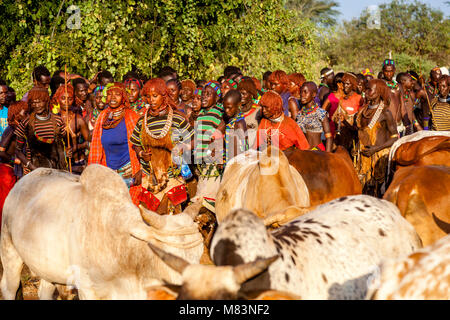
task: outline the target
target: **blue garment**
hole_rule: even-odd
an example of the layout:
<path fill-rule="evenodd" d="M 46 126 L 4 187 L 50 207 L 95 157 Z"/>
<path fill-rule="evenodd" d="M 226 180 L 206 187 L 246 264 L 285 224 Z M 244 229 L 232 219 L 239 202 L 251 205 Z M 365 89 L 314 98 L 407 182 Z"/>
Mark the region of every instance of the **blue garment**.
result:
<path fill-rule="evenodd" d="M 283 103 L 283 108 L 284 114 L 285 116 L 289 116 L 289 99 L 291 95 L 289 91 L 285 91 L 287 92 L 284 92 L 280 95 L 282 99 Z"/>
<path fill-rule="evenodd" d="M 3 134 L 3 133 L 8 126 L 7 118 L 8 112 L 8 108 L 5 106 L 4 105 L 0 111 L 0 138 Z"/>
<path fill-rule="evenodd" d="M 102 133 L 101 142 L 105 152 L 107 166 L 112 169 L 115 170 L 119 169 L 129 162 L 130 162 L 130 156 L 129 152 L 128 143 L 127 131 L 124 118 L 115 128 L 107 129 L 103 129 Z"/>

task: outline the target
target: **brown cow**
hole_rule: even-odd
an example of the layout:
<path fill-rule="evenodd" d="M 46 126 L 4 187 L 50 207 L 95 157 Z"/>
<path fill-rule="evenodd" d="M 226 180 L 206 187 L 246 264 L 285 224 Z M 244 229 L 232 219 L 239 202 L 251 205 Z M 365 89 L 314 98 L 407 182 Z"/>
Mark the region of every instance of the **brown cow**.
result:
<path fill-rule="evenodd" d="M 402 259 L 385 261 L 381 266 L 381 272 L 379 277 L 373 279 L 369 287 L 368 293 L 367 297 L 376 300 L 397 300 L 401 299 L 414 300 L 450 300 L 450 236 L 447 236 L 430 246 L 419 250 Z"/>
<path fill-rule="evenodd" d="M 415 228 L 422 240 L 424 246 L 428 245 L 443 237 L 450 232 L 450 167 L 446 166 L 409 166 L 411 167 L 401 168 L 395 173 L 393 181 L 383 198 L 396 204 L 402 214 Z"/>
<path fill-rule="evenodd" d="M 343 147 L 339 146 L 335 153 L 330 153 L 318 151 L 303 151 L 296 149 L 291 149 L 284 151 L 291 165 L 298 170 L 307 185 L 309 193 L 311 206 L 316 206 L 344 196 L 362 194 L 362 187 L 347 151 Z"/>
<path fill-rule="evenodd" d="M 395 167 L 398 169 L 409 166 L 434 165 L 448 165 L 450 158 L 450 132 L 446 131 L 420 131 L 413 134 L 403 137 L 395 142 L 391 148 L 389 158 L 388 172 L 392 173 L 391 169 Z"/>
<path fill-rule="evenodd" d="M 296 149 L 289 149 L 281 153 L 274 147 L 270 147 L 269 151 L 258 153 L 253 150 L 234 158 L 227 166 L 220 185 L 216 200 L 216 216 L 219 224 L 233 208 L 246 208 L 252 211 L 265 220 L 266 225 L 271 225 L 277 223 L 284 223 L 311 210 L 316 206 L 344 196 L 361 194 L 362 187 L 347 152 L 341 146 L 335 154 L 319 151 L 304 151 Z M 279 155 L 274 157 L 267 154 Z"/>

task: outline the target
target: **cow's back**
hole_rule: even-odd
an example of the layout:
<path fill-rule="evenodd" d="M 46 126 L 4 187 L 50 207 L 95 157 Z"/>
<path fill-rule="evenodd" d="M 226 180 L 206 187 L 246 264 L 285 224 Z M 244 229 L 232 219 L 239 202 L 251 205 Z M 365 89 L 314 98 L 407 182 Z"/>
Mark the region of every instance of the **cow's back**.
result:
<path fill-rule="evenodd" d="M 383 198 L 395 204 L 399 209 L 402 214 L 415 228 L 419 234 L 425 246 L 430 244 L 443 237 L 450 232 L 450 167 L 446 166 L 436 166 L 412 166 L 400 169 L 396 171 L 394 178 Z"/>
<path fill-rule="evenodd" d="M 356 172 L 353 167 L 350 157 L 346 151 L 339 150 L 335 153 L 331 153 L 318 151 L 304 151 L 296 149 L 285 152 L 290 164 L 298 170 L 305 182 L 309 191 L 311 206 L 319 205 L 343 196 L 361 194 L 362 188 Z"/>

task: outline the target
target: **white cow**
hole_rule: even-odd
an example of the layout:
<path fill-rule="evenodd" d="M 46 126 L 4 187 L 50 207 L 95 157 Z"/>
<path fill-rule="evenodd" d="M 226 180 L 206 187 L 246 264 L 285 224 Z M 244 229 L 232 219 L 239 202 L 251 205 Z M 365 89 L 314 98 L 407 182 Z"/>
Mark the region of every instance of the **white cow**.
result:
<path fill-rule="evenodd" d="M 380 272 L 376 273 L 369 285 L 369 289 L 367 297 L 376 300 L 450 300 L 450 234 L 433 244 L 415 252 L 405 258 L 394 260 L 385 260 L 380 266 Z"/>
<path fill-rule="evenodd" d="M 141 208 L 141 212 L 132 202 L 127 187 L 119 175 L 110 169 L 99 165 L 89 165 L 80 177 L 62 171 L 40 168 L 27 175 L 16 184 L 6 199 L 3 210 L 2 230 L 0 243 L 1 261 L 4 269 L 1 284 L 2 295 L 7 299 L 14 299 L 20 280 L 21 271 L 24 262 L 32 272 L 44 280 L 40 293 L 40 298 L 50 298 L 55 288 L 50 284 L 73 285 L 78 289 L 80 299 L 145 299 L 147 287 L 162 280 L 177 283 L 181 282 L 181 276 L 169 268 L 148 248 L 148 241 L 167 251 L 181 256 L 193 263 L 198 263 L 203 252 L 202 236 L 192 218 L 186 214 L 171 216 L 161 216 Z"/>

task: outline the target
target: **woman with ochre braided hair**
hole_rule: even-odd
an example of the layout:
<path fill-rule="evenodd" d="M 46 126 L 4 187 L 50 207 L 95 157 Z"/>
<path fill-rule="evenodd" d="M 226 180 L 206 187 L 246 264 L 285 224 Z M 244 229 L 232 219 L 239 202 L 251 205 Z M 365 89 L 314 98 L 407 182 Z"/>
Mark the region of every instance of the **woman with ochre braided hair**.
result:
<path fill-rule="evenodd" d="M 344 96 L 340 99 L 338 107 L 332 118 L 336 125 L 336 135 L 335 139 L 336 145 L 340 145 L 346 148 L 351 155 L 354 149 L 354 143 L 356 143 L 357 138 L 354 132 L 351 128 L 354 122 L 354 117 L 364 102 L 363 98 L 356 92 L 357 84 L 357 80 L 356 76 L 350 73 L 345 73 L 342 78 Z"/>
<path fill-rule="evenodd" d="M 306 150 L 310 149 L 309 143 L 297 123 L 289 117 L 284 114 L 283 109 L 283 102 L 281 96 L 276 92 L 270 90 L 263 95 L 259 103 L 262 110 L 263 117 L 258 128 L 258 132 L 255 144 L 253 147 L 255 149 L 264 150 L 269 144 L 274 145 L 282 151 L 292 147 L 302 150 Z"/>
<path fill-rule="evenodd" d="M 66 148 L 66 152 L 71 160 L 71 167 L 73 173 L 81 174 L 86 165 L 86 156 L 85 151 L 89 146 L 89 132 L 88 125 L 80 114 L 76 112 L 73 104 L 74 102 L 74 90 L 71 84 L 67 84 L 67 86 L 60 86 L 57 90 L 53 98 L 55 103 L 54 110 L 59 110 L 58 114 L 65 124 L 69 123 L 69 133 L 70 137 L 69 144 Z"/>
<path fill-rule="evenodd" d="M 184 112 L 187 116 L 189 110 L 192 106 L 194 95 L 194 93 L 197 87 L 194 81 L 189 79 L 186 79 L 181 81 L 181 85 L 182 89 L 181 88 L 180 94 L 181 102 L 179 106 L 180 111 Z"/>
<path fill-rule="evenodd" d="M 363 187 L 363 193 L 375 196 L 381 196 L 381 186 L 385 178 L 386 169 L 390 147 L 398 138 L 396 123 L 392 114 L 389 109 L 389 105 L 391 97 L 389 88 L 383 80 L 376 79 L 368 82 L 366 93 L 367 102 L 357 114 L 354 127 L 358 130 L 359 144 L 359 154 L 356 168 Z"/>
<path fill-rule="evenodd" d="M 291 95 L 289 91 L 289 79 L 287 75 L 284 71 L 280 70 L 275 70 L 277 71 L 272 72 L 268 79 L 271 85 L 271 90 L 275 91 L 281 96 L 283 103 L 283 111 L 285 115 L 290 117 L 295 120 L 299 109 L 298 104 L 292 99 L 290 99 Z"/>
<path fill-rule="evenodd" d="M 14 130 L 17 126 L 25 117 L 28 111 L 28 106 L 26 102 L 22 101 L 12 102 L 8 108 L 8 126 L 1 137 L 0 144 L 0 222 L 0 232 L 1 230 L 1 222 L 2 210 L 5 199 L 16 182 L 18 177 L 20 176 L 16 169 L 20 163 L 19 159 L 15 158 L 15 153 L 16 137 L 14 133 Z"/>
<path fill-rule="evenodd" d="M 130 108 L 141 116 L 143 115 L 145 111 L 144 104 L 143 100 L 141 96 L 141 91 L 143 86 L 142 81 L 132 78 L 125 80 L 124 84 L 125 84 L 128 97 L 130 105 Z"/>
<path fill-rule="evenodd" d="M 28 92 L 28 103 L 31 114 L 17 125 L 15 132 L 17 138 L 16 145 L 16 155 L 22 163 L 25 175 L 36 168 L 42 167 L 66 170 L 67 166 L 64 151 L 65 126 L 61 117 L 52 113 L 49 108 L 50 98 L 47 89 L 42 87 L 35 87 Z"/>
<path fill-rule="evenodd" d="M 96 122 L 92 138 L 88 164 L 100 164 L 108 167 L 114 170 L 121 176 L 128 187 L 134 204 L 138 205 L 139 201 L 141 177 L 141 171 L 139 162 L 133 149 L 130 139 L 135 126 L 139 118 L 138 114 L 129 108 L 128 95 L 123 84 L 116 82 L 115 83 L 107 84 L 105 88 L 107 96 L 106 101 L 108 108 L 101 112 Z"/>
<path fill-rule="evenodd" d="M 130 140 L 133 145 L 134 151 L 141 164 L 142 170 L 142 187 L 153 194 L 159 201 L 159 205 L 149 209 L 153 210 L 161 214 L 166 213 L 180 213 L 182 204 L 187 200 L 186 186 L 182 174 L 182 168 L 181 163 L 173 163 L 172 153 L 179 161 L 182 152 L 191 150 L 191 142 L 193 134 L 193 129 L 183 115 L 176 110 L 177 106 L 170 96 L 166 83 L 160 77 L 147 81 L 142 90 L 143 98 L 146 104 L 146 112 L 137 122 Z"/>

